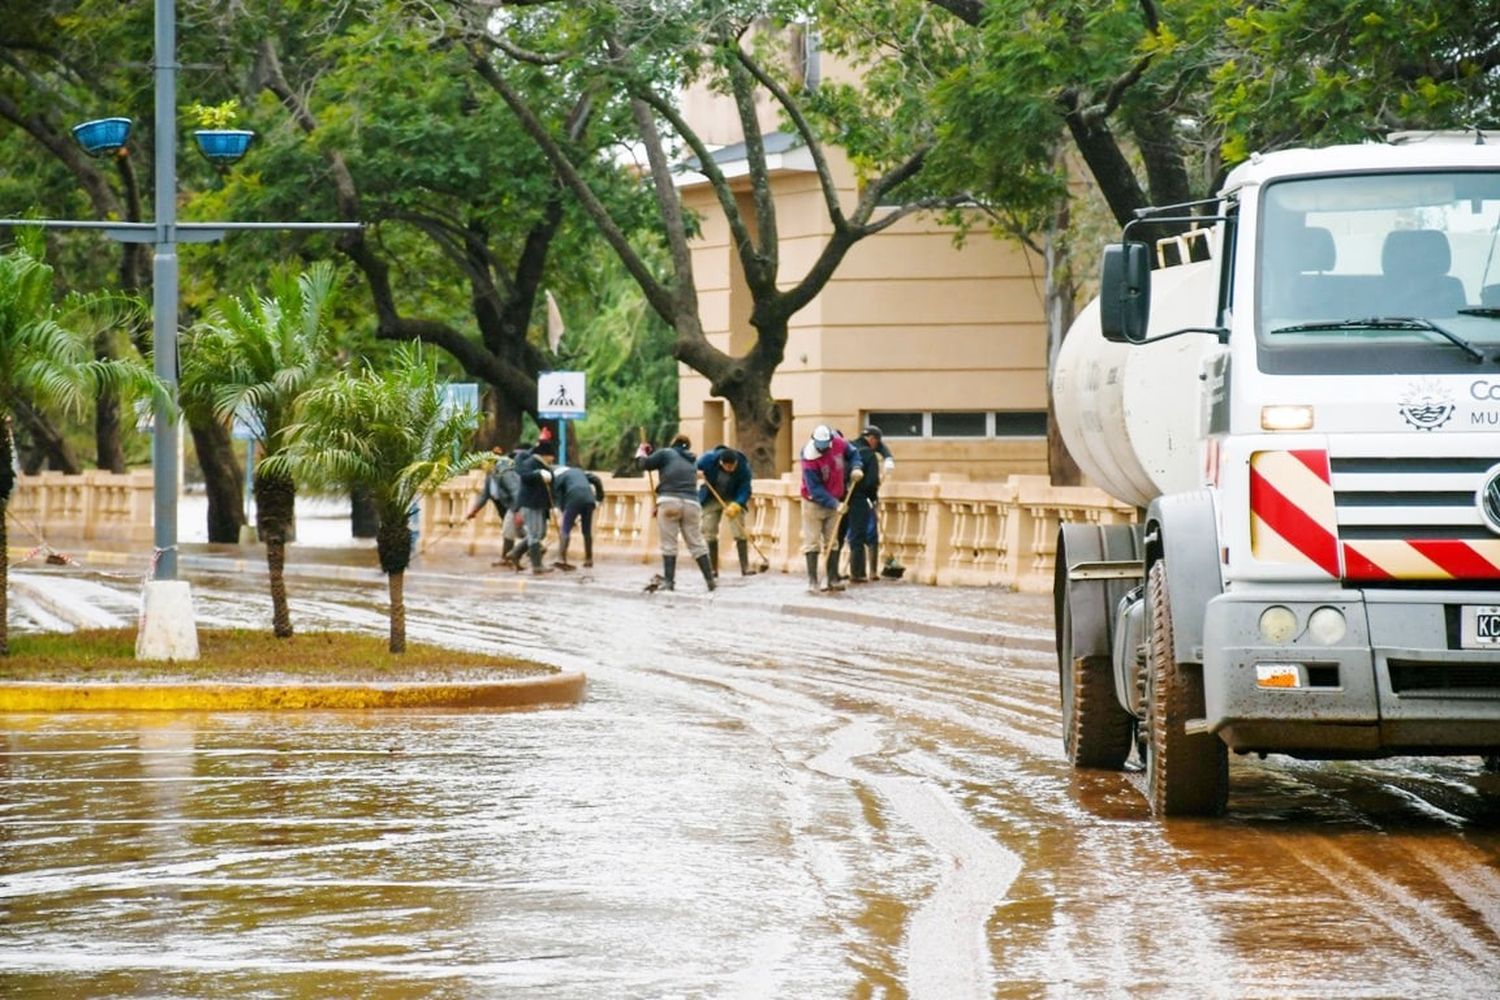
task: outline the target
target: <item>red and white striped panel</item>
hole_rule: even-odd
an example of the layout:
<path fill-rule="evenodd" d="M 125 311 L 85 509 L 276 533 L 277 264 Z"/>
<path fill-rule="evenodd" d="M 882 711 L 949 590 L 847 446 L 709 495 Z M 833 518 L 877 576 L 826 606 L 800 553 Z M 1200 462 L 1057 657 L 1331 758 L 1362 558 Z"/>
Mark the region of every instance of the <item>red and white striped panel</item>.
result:
<path fill-rule="evenodd" d="M 1250 458 L 1250 541 L 1252 555 L 1258 560 L 1275 563 L 1312 565 L 1331 578 L 1339 578 L 1341 569 L 1335 503 L 1327 452 L 1322 450 L 1256 451 Z"/>
<path fill-rule="evenodd" d="M 1342 543 L 1346 578 L 1360 581 L 1403 580 L 1457 580 L 1500 579 L 1500 538 L 1473 540 L 1450 539 L 1438 540 L 1366 540 Z"/>

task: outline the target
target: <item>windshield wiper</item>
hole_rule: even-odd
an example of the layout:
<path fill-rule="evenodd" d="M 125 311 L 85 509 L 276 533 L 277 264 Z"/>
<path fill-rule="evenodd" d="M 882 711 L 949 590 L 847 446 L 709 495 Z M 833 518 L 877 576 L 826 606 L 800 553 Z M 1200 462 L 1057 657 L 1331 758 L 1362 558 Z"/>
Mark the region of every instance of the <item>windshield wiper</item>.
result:
<path fill-rule="evenodd" d="M 1484 307 L 1470 307 L 1458 308 L 1457 313 L 1464 315 L 1470 315 L 1491 318 L 1500 318 L 1500 307 L 1482 306 Z"/>
<path fill-rule="evenodd" d="M 1372 317 L 1360 319 L 1304 323 L 1272 329 L 1271 334 L 1365 329 L 1370 330 L 1417 330 L 1434 332 L 1461 349 L 1477 363 L 1486 361 L 1484 353 L 1466 340 L 1430 320 L 1419 317 Z"/>

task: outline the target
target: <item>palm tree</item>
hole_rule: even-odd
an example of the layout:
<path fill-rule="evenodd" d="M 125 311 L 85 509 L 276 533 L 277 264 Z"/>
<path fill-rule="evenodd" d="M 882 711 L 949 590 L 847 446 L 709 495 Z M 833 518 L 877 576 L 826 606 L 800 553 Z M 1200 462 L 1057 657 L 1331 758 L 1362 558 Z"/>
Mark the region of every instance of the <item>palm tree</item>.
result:
<path fill-rule="evenodd" d="M 109 295 L 71 296 L 59 305 L 55 299 L 53 269 L 44 262 L 40 230 L 23 233 L 14 247 L 0 256 L 0 655 L 8 655 L 8 573 L 6 509 L 15 484 L 14 453 L 11 425 L 16 406 L 22 402 L 57 405 L 73 415 L 81 412 L 85 403 L 102 392 L 165 394 L 164 386 L 139 359 L 95 359 L 94 342 L 99 330 L 122 321 L 141 307 L 137 301 Z"/>
<path fill-rule="evenodd" d="M 182 392 L 185 407 L 208 407 L 220 421 L 241 420 L 255 437 L 246 446 L 260 448 L 264 457 L 274 457 L 285 445 L 285 430 L 292 421 L 297 401 L 329 367 L 332 347 L 327 321 L 337 277 L 334 266 L 321 261 L 302 273 L 282 269 L 272 276 L 268 296 L 234 297 L 212 308 L 205 320 L 189 331 L 183 351 Z M 296 485 L 290 474 L 270 471 L 264 462 L 256 469 L 253 485 L 258 535 L 266 545 L 275 635 L 282 639 L 293 634 L 287 601 L 284 573 L 286 540 L 293 525 Z"/>
<path fill-rule="evenodd" d="M 346 495 L 356 489 L 368 490 L 378 514 L 377 552 L 381 568 L 388 576 L 391 653 L 405 652 L 404 572 L 412 557 L 412 537 L 407 522 L 412 505 L 453 477 L 477 467 L 491 457 L 488 453 L 467 451 L 478 419 L 472 408 L 448 408 L 433 358 L 424 355 L 419 342 L 398 347 L 389 366 L 379 370 L 367 365 L 358 373 L 340 373 L 302 396 L 297 424 L 289 428 L 285 451 L 264 463 L 280 475 L 294 476 L 311 489 Z"/>

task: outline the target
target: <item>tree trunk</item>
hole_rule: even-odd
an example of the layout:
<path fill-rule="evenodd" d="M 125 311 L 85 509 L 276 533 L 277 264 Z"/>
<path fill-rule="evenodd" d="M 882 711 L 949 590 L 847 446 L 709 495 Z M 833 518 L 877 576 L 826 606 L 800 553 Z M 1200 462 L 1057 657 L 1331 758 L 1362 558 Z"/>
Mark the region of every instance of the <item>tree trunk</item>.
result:
<path fill-rule="evenodd" d="M 1049 477 L 1053 485 L 1079 485 L 1083 479 L 1081 471 L 1062 440 L 1058 427 L 1052 389 L 1052 380 L 1061 346 L 1075 316 L 1076 283 L 1073 278 L 1064 235 L 1071 220 L 1068 201 L 1064 199 L 1054 217 L 1052 225 L 1044 238 L 1044 308 L 1047 321 L 1047 378 L 1048 400 L 1047 435 Z"/>
<path fill-rule="evenodd" d="M 75 476 L 82 472 L 82 467 L 66 440 L 45 415 L 25 401 L 15 404 L 15 413 L 30 439 L 34 450 L 45 455 L 46 463 L 52 470 Z"/>
<path fill-rule="evenodd" d="M 277 638 L 287 638 L 293 634 L 287 602 L 284 574 L 286 538 L 292 523 L 295 500 L 295 485 L 290 479 L 268 476 L 257 470 L 254 481 L 257 512 L 257 530 L 266 547 L 273 611 L 273 632 Z"/>
<path fill-rule="evenodd" d="M 390 594 L 390 653 L 403 653 L 405 649 L 404 571 L 409 564 L 412 553 L 411 533 L 403 514 L 386 509 L 382 514 L 382 519 L 377 537 L 377 555 L 382 570 L 387 574 Z"/>
<path fill-rule="evenodd" d="M 96 401 L 94 427 L 95 433 L 96 467 L 118 474 L 127 471 L 121 436 L 120 413 L 120 398 L 115 392 L 105 389 L 100 391 Z M 95 356 L 97 360 L 106 361 L 114 359 L 116 352 L 110 349 L 114 331 L 103 331 L 95 337 Z"/>
<path fill-rule="evenodd" d="M 14 487 L 13 450 L 10 428 L 10 419 L 8 415 L 0 415 L 0 656 L 8 656 L 8 538 L 7 515 L 8 503 Z"/>
<path fill-rule="evenodd" d="M 96 467 L 118 474 L 127 471 L 121 435 L 120 418 L 120 400 L 114 392 L 102 389 L 96 402 L 94 427 L 95 431 Z M 101 359 L 107 357 L 101 353 Z"/>
<path fill-rule="evenodd" d="M 783 470 L 776 468 L 776 442 L 781 426 L 781 414 L 769 392 L 769 376 L 752 380 L 748 378 L 729 387 L 721 394 L 729 403 L 735 418 L 737 439 L 736 445 L 749 459 L 753 476 L 763 478 L 776 478 Z"/>
<path fill-rule="evenodd" d="M 379 513 L 369 489 L 356 488 L 351 493 L 351 535 L 355 538 L 375 538 L 379 527 Z"/>
<path fill-rule="evenodd" d="M 390 626 L 389 651 L 394 654 L 404 653 L 406 646 L 406 629 L 404 599 L 404 571 L 388 575 L 388 581 L 390 604 Z"/>
<path fill-rule="evenodd" d="M 207 530 L 209 542 L 234 544 L 239 541 L 241 527 L 247 523 L 243 500 L 243 477 L 235 456 L 229 432 L 219 423 L 210 419 L 198 420 L 189 415 L 188 423 L 194 441 L 197 460 L 203 475 L 208 503 Z"/>
<path fill-rule="evenodd" d="M 528 412 L 526 407 L 502 390 L 492 385 L 486 387 L 481 397 L 482 423 L 476 444 L 481 451 L 497 446 L 508 450 L 513 449 L 520 439 L 523 416 Z"/>

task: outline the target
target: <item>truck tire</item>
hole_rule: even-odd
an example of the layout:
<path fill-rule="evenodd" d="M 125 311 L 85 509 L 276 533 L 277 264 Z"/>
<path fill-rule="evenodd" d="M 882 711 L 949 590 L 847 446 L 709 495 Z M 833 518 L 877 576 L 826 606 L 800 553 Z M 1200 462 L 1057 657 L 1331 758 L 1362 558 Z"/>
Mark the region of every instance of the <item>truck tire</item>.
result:
<path fill-rule="evenodd" d="M 1160 816 L 1212 816 L 1222 814 L 1228 804 L 1228 747 L 1212 733 L 1186 733 L 1186 722 L 1204 714 L 1204 700 L 1201 670 L 1177 662 L 1174 645 L 1165 560 L 1155 562 L 1148 573 L 1147 596 L 1149 617 L 1146 724 L 1146 768 L 1147 792 L 1153 814 Z"/>
<path fill-rule="evenodd" d="M 1062 626 L 1059 630 L 1059 667 L 1064 746 L 1069 760 L 1075 768 L 1121 770 L 1132 747 L 1134 718 L 1120 706 L 1116 697 L 1108 656 L 1074 657 L 1072 651 L 1070 603 L 1065 595 L 1062 601 Z"/>

